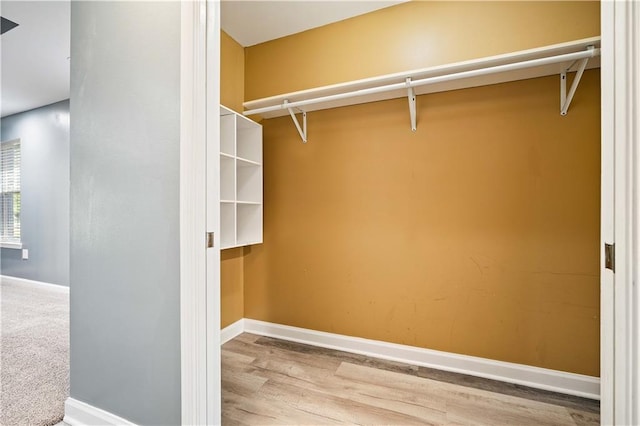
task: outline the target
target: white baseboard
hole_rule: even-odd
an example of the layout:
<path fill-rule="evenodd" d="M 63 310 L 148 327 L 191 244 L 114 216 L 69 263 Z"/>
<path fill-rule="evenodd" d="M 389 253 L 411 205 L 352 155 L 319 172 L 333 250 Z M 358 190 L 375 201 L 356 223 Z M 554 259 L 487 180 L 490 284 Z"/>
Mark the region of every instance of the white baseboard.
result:
<path fill-rule="evenodd" d="M 241 319 L 226 327 L 221 330 L 220 335 L 221 345 L 227 342 L 243 333 L 245 329 L 244 323 L 245 319 Z"/>
<path fill-rule="evenodd" d="M 244 319 L 244 331 L 250 333 L 369 356 L 447 371 L 480 377 L 593 399 L 600 399 L 600 379 L 595 377 L 524 365 L 409 346 L 294 327 L 248 319 Z"/>
<path fill-rule="evenodd" d="M 56 291 L 69 293 L 69 287 L 61 285 L 43 282 L 26 279 L 22 278 L 3 275 L 0 275 L 0 279 L 4 282 L 12 283 L 17 284 L 28 286 L 34 288 L 46 289 Z"/>
<path fill-rule="evenodd" d="M 65 413 L 63 422 L 71 426 L 135 426 L 135 424 L 113 414 L 72 398 L 68 398 L 65 402 Z"/>

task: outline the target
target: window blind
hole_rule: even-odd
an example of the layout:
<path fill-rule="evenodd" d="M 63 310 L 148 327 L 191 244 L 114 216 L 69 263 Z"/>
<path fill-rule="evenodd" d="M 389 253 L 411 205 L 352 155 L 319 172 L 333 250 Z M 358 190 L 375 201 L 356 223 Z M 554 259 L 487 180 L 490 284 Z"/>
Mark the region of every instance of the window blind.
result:
<path fill-rule="evenodd" d="M 20 186 L 21 156 L 20 139 L 0 143 L 0 156 L 1 222 L 1 234 L 0 238 L 2 242 L 17 243 L 21 243 L 20 222 L 21 199 Z"/>

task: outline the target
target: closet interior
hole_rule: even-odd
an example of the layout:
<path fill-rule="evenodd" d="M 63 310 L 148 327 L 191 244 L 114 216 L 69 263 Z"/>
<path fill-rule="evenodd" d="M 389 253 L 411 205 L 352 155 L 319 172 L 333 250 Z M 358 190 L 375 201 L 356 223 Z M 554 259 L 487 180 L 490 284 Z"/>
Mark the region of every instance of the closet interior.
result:
<path fill-rule="evenodd" d="M 600 153 L 599 4 L 590 2 L 408 2 L 311 30 L 251 46 L 243 46 L 223 31 L 221 50 L 221 229 L 222 235 L 221 294 L 222 328 L 229 327 L 245 319 L 551 370 L 586 378 L 596 390 L 599 373 L 599 253 Z"/>

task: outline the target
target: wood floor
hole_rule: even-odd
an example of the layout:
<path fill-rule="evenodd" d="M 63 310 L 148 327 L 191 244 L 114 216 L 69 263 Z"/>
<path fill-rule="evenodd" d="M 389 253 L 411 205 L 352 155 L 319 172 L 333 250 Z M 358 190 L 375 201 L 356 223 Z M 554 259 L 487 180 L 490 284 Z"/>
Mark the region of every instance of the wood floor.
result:
<path fill-rule="evenodd" d="M 222 425 L 256 425 L 260 424 L 283 425 L 355 424 L 378 425 L 569 425 L 599 425 L 599 402 L 475 377 L 375 359 L 353 354 L 309 346 L 245 333 L 222 345 Z"/>

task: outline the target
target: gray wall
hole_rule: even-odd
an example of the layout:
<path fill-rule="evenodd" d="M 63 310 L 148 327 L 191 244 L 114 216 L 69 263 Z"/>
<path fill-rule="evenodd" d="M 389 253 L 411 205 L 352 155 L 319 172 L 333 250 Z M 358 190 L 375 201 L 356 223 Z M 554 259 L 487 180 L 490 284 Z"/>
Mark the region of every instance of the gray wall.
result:
<path fill-rule="evenodd" d="M 178 2 L 71 2 L 71 212 L 71 397 L 105 410 L 138 424 L 155 425 L 180 423 L 179 220 L 180 53 L 180 6 Z"/>
<path fill-rule="evenodd" d="M 69 285 L 69 101 L 66 100 L 36 109 L 2 118 L 0 124 L 2 142 L 21 138 L 21 235 L 24 248 L 29 249 L 29 260 L 21 260 L 21 250 L 2 248 L 1 253 L 1 274 L 67 286 Z"/>

